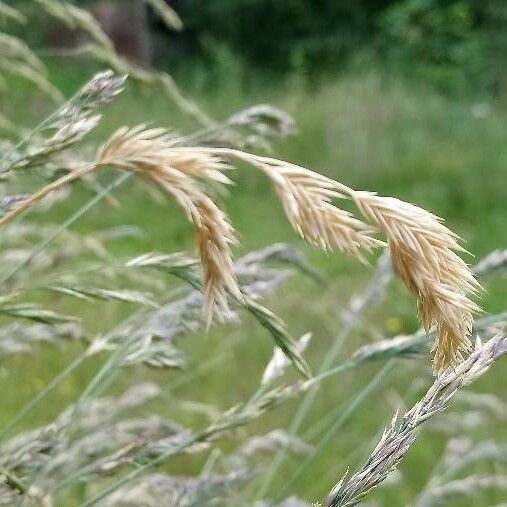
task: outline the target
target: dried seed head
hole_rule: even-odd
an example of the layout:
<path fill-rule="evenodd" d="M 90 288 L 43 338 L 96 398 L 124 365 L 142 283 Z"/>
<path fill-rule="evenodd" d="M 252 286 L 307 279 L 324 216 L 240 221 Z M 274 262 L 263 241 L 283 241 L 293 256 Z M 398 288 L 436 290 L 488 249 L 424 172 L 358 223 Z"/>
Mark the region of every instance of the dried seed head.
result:
<path fill-rule="evenodd" d="M 422 209 L 397 199 L 381 197 L 367 192 L 353 192 L 352 196 L 362 213 L 376 224 L 387 237 L 394 270 L 413 294 L 418 298 L 418 307 L 421 320 L 427 332 L 435 323 L 437 330 L 437 341 L 435 345 L 434 367 L 437 372 L 462 360 L 462 354 L 471 350 L 470 336 L 474 313 L 480 311 L 479 307 L 467 297 L 468 293 L 474 294 L 481 288 L 466 264 L 455 252 L 464 250 L 458 243 L 458 237 L 441 223 L 441 219 Z"/>
<path fill-rule="evenodd" d="M 56 129 L 69 128 L 69 124 L 87 119 L 91 112 L 113 101 L 113 99 L 123 91 L 127 75 L 117 76 L 110 70 L 106 70 L 98 73 L 77 92 L 60 110 L 52 125 Z"/>
<path fill-rule="evenodd" d="M 162 129 L 147 130 L 142 126 L 131 129 L 121 129 L 115 133 L 99 152 L 96 163 L 100 165 L 114 165 L 136 173 L 175 199 L 182 206 L 188 218 L 195 226 L 197 247 L 203 269 L 203 290 L 205 301 L 204 308 L 209 325 L 216 305 L 224 312 L 228 311 L 227 292 L 239 299 L 242 297 L 234 271 L 231 248 L 236 241 L 234 231 L 226 215 L 199 187 L 197 178 L 209 179 L 223 183 L 229 183 L 229 179 L 222 172 L 229 168 L 217 156 L 198 149 L 174 147 L 174 138 Z"/>
<path fill-rule="evenodd" d="M 304 168 L 264 157 L 255 157 L 254 162 L 271 178 L 289 220 L 297 232 L 309 243 L 325 250 L 338 250 L 362 260 L 362 250 L 369 250 L 384 244 L 372 237 L 373 229 L 354 217 L 348 212 L 334 206 L 331 199 L 344 197 L 338 190 L 336 182 Z"/>
<path fill-rule="evenodd" d="M 369 192 L 357 192 L 333 180 L 294 164 L 229 148 L 181 147 L 182 138 L 176 138 L 163 129 L 148 129 L 142 126 L 119 129 L 99 151 L 94 164 L 49 184 L 0 219 L 0 225 L 9 222 L 18 214 L 64 184 L 108 164 L 135 173 L 177 201 L 195 227 L 197 244 L 204 275 L 203 288 L 207 321 L 211 320 L 215 306 L 220 308 L 224 314 L 228 312 L 227 293 L 239 300 L 255 314 L 260 314 L 253 301 L 247 301 L 239 289 L 233 267 L 231 247 L 235 242 L 234 230 L 225 214 L 201 188 L 200 180 L 210 180 L 223 184 L 231 183 L 225 172 L 229 167 L 224 160 L 239 160 L 262 170 L 271 180 L 293 227 L 308 242 L 325 250 L 340 250 L 362 261 L 363 253 L 385 244 L 372 236 L 377 227 L 386 235 L 394 270 L 418 299 L 419 314 L 427 332 L 435 325 L 438 333 L 434 363 L 436 372 L 458 362 L 470 348 L 470 335 L 474 312 L 480 309 L 467 295 L 476 293 L 480 287 L 467 265 L 455 252 L 463 250 L 458 243 L 458 237 L 441 223 L 441 219 L 422 209 L 397 199 L 381 197 Z M 307 368 L 292 342 L 286 339 L 282 327 L 270 325 L 279 346 L 304 372 Z M 347 212 L 334 206 L 332 200 L 337 198 L 352 198 L 362 213 L 375 227 L 369 226 Z M 90 89 L 103 89 L 98 84 Z"/>
<path fill-rule="evenodd" d="M 352 216 L 349 212 L 336 207 L 332 203 L 333 199 L 346 197 L 342 190 L 348 188 L 335 181 L 305 168 L 273 158 L 258 156 L 238 150 L 223 148 L 200 149 L 226 158 L 243 161 L 263 171 L 271 180 L 284 208 L 287 217 L 298 234 L 309 243 L 321 249 L 341 251 L 363 261 L 363 250 L 369 251 L 385 244 L 371 236 L 376 230 Z"/>

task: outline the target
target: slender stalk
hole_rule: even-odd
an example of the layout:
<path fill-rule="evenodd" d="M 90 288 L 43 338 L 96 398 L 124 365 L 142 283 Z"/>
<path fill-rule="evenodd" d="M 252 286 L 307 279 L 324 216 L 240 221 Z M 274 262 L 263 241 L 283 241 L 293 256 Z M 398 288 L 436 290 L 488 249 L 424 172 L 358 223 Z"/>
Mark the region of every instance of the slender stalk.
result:
<path fill-rule="evenodd" d="M 228 419 L 227 412 L 224 421 L 220 420 L 204 429 L 177 446 L 172 448 L 133 470 L 117 481 L 104 489 L 94 497 L 82 504 L 82 507 L 89 507 L 96 504 L 125 484 L 135 479 L 141 475 L 146 471 L 161 463 L 185 449 L 198 442 L 205 442 L 216 436 L 233 428 L 248 424 L 253 419 L 264 413 L 260 410 L 257 416 L 252 417 L 248 412 L 251 407 L 260 401 L 264 397 L 257 392 L 250 399 L 239 408 L 234 417 Z M 291 386 L 291 397 L 305 391 L 324 380 L 349 369 L 357 366 L 363 362 L 351 360 L 336 367 L 328 370 L 313 378 Z M 268 410 L 278 405 L 276 402 L 263 409 Z M 253 397 L 257 398 L 255 401 Z"/>
<path fill-rule="evenodd" d="M 114 189 L 120 186 L 129 178 L 130 174 L 128 173 L 123 173 L 114 181 L 105 187 L 91 199 L 72 214 L 60 227 L 39 243 L 29 256 L 22 261 L 12 270 L 0 280 L 0 287 L 4 287 L 13 278 L 51 243 L 61 234 L 78 220 L 96 204 L 104 198 Z"/>
<path fill-rule="evenodd" d="M 332 425 L 313 450 L 299 466 L 296 471 L 288 482 L 284 484 L 282 491 L 277 495 L 277 499 L 281 500 L 285 495 L 293 490 L 293 487 L 307 469 L 321 453 L 324 449 L 334 437 L 336 433 L 350 417 L 360 405 L 381 383 L 392 369 L 395 363 L 395 359 L 391 359 L 384 365 L 364 388 L 353 398 L 345 409 Z"/>
<path fill-rule="evenodd" d="M 95 165 L 92 165 L 69 173 L 65 176 L 47 185 L 37 192 L 33 194 L 27 199 L 23 201 L 7 214 L 0 218 L 0 227 L 10 222 L 27 210 L 35 203 L 38 202 L 55 190 L 61 187 L 61 186 L 84 176 L 95 169 Z"/>
<path fill-rule="evenodd" d="M 61 111 L 62 112 L 64 105 L 42 121 L 6 153 L 0 160 L 0 174 L 8 171 L 9 167 L 1 167 L 4 162 L 8 160 L 9 157 L 15 153 L 17 149 L 18 149 L 31 139 L 38 133 L 44 129 L 52 120 L 56 118 Z"/>
<path fill-rule="evenodd" d="M 84 352 L 77 357 L 63 370 L 48 383 L 43 390 L 39 392 L 36 396 L 19 411 L 16 415 L 0 432 L 0 440 L 3 440 L 10 431 L 25 417 L 46 397 L 48 393 L 52 390 L 71 373 L 79 367 L 87 358 L 86 353 Z"/>

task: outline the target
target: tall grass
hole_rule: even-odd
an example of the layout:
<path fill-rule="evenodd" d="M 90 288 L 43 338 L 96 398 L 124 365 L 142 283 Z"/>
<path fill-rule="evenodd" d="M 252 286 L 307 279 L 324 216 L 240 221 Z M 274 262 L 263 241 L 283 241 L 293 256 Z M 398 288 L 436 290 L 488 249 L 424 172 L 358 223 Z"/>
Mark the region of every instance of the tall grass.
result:
<path fill-rule="evenodd" d="M 404 90 L 379 91 L 378 84 L 362 80 L 359 92 L 345 81 L 336 88 L 317 92 L 311 115 L 305 102 L 295 105 L 307 92 L 297 90 L 284 102 L 302 118 L 301 131 L 313 120 L 313 138 L 282 145 L 283 159 L 264 154 L 276 138 L 294 134 L 294 123 L 288 114 L 264 104 L 214 120 L 174 93 L 169 94 L 184 111 L 205 124 L 180 135 L 163 128 L 122 128 L 110 135 L 108 121 L 99 126 L 102 114 L 132 125 L 146 119 L 120 105 L 124 78 L 109 72 L 99 74 L 37 125 L 2 147 L 1 166 L 8 190 L 2 202 L 2 245 L 1 351 L 13 386 L 34 381 L 34 393 L 16 393 L 10 401 L 17 409 L 4 414 L 0 456 L 3 478 L 0 499 L 4 504 L 77 505 L 273 505 L 313 501 L 323 498 L 347 465 L 371 454 L 357 472 L 343 478 L 328 496 L 327 505 L 355 505 L 398 466 L 416 440 L 416 427 L 438 415 L 465 384 L 478 380 L 507 350 L 499 328 L 506 315 L 489 303 L 494 296 L 485 296 L 484 307 L 494 315 L 473 317 L 478 308 L 467 296 L 500 272 L 506 261 L 502 251 L 493 253 L 470 269 L 456 252 L 463 253 L 455 235 L 434 215 L 405 201 L 355 190 L 377 186 L 384 193 L 390 176 L 376 160 L 376 178 L 364 167 L 364 147 L 382 153 L 380 136 L 373 136 L 373 149 L 362 137 L 364 127 L 397 134 L 401 148 L 387 155 L 408 163 L 424 143 L 411 150 L 402 127 L 411 117 L 413 104 Z M 419 505 L 434 505 L 461 495 L 471 500 L 474 490 L 505 489 L 503 470 L 483 472 L 463 466 L 444 477 L 431 476 L 430 462 L 437 455 L 442 439 L 437 444 L 423 441 L 416 466 L 427 471 L 418 482 L 406 476 L 377 495 L 396 506 L 412 499 Z M 235 208 L 242 210 L 238 225 L 244 244 L 251 245 L 250 234 L 263 244 L 290 237 L 280 217 L 283 211 L 297 233 L 315 248 L 339 251 L 320 264 L 333 273 L 333 261 L 343 263 L 352 273 L 332 280 L 310 267 L 298 251 L 280 244 L 235 258 Z M 65 23 L 89 31 L 93 45 L 90 54 L 139 79 L 140 74 L 115 54 L 107 38 L 87 13 L 61 2 L 42 0 L 38 3 Z M 395 273 L 417 298 L 423 329 L 417 331 L 414 307 L 408 325 L 381 316 L 409 298 L 392 280 L 391 264 Z M 502 400 L 478 394 L 469 403 L 482 415 L 481 428 L 495 428 L 505 416 Z M 261 171 L 278 197 L 268 198 L 259 174 L 237 175 L 238 185 L 231 191 L 231 220 L 224 210 L 222 184 L 229 184 L 232 166 L 243 169 L 245 164 Z M 431 136 L 432 108 L 466 116 L 468 110 L 433 97 L 410 135 Z M 197 257 L 178 251 L 190 235 L 172 216 L 178 210 L 150 190 L 150 186 L 172 199 L 186 214 L 196 235 Z M 313 295 L 305 301 L 286 290 L 276 306 L 288 324 L 267 308 L 264 301 L 296 270 L 307 282 L 292 282 L 292 291 Z M 324 151 L 319 144 L 337 133 L 335 112 L 352 105 L 362 114 L 348 115 L 340 152 L 333 138 Z M 395 417 L 372 452 L 372 437 L 392 409 L 416 398 L 400 424 Z M 347 261 L 342 251 L 355 260 L 372 259 L 371 250 L 383 249 L 371 283 L 362 288 L 369 268 Z M 502 443 L 495 442 L 475 460 L 465 453 L 469 463 L 502 462 Z M 375 403 L 370 395 L 387 382 L 402 387 L 401 400 L 382 391 L 386 403 Z M 421 383 L 433 383 L 417 402 L 421 385 L 413 384 L 413 368 L 404 368 L 406 358 L 419 359 Z M 436 342 L 435 380 L 427 372 L 429 344 Z M 340 155 L 355 163 L 356 174 L 339 172 Z M 40 67 L 20 42 L 23 51 L 9 54 Z M 302 159 L 305 165 L 325 169 L 328 177 L 285 160 Z M 101 230 L 105 215 L 118 217 L 117 226 Z M 461 227 L 468 215 L 458 209 L 449 214 Z M 56 226 L 48 220 L 72 209 L 71 215 Z M 170 79 L 145 71 L 146 82 Z M 385 332 L 409 331 L 413 332 L 383 340 Z M 365 106 L 361 90 L 377 93 Z M 35 221 L 19 222 L 20 215 L 28 210 Z M 275 342 L 259 340 L 262 326 Z M 47 383 L 39 381 L 37 368 L 46 369 Z M 123 173 L 113 180 L 107 170 L 113 166 Z M 480 334 L 472 353 L 468 335 Z M 291 362 L 307 377 L 293 377 Z M 82 233 L 69 230 L 81 218 Z M 138 179 L 151 183 L 139 194 Z M 360 444 L 350 456 L 350 438 Z M 321 354 L 326 335 L 330 349 Z M 47 344 L 67 349 L 47 351 Z M 299 341 L 290 336 L 303 328 Z M 369 406 L 381 411 L 373 418 Z M 309 344 L 308 326 L 315 335 Z M 413 185 L 424 188 L 424 178 Z"/>

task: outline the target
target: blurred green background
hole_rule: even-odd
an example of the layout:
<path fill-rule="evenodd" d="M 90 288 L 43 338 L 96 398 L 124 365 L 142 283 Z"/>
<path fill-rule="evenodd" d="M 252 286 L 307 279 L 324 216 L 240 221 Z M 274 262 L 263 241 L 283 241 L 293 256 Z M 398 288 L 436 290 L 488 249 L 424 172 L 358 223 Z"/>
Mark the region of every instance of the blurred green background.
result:
<path fill-rule="evenodd" d="M 141 51 L 134 43 L 126 52 L 142 62 L 170 72 L 186 95 L 213 117 L 219 119 L 252 104 L 269 102 L 290 112 L 297 122 L 298 135 L 275 143 L 274 155 L 314 169 L 358 189 L 373 190 L 418 204 L 445 218 L 449 226 L 466 240 L 466 248 L 478 258 L 497 248 L 507 248 L 507 2 L 499 0 L 471 1 L 389 0 L 351 2 L 338 0 L 180 0 L 172 3 L 186 26 L 181 33 L 167 33 L 151 13 L 144 10 L 142 23 L 150 44 Z M 294 337 L 311 330 L 315 337 L 309 351 L 309 362 L 316 368 L 339 333 L 341 313 L 352 296 L 366 286 L 373 271 L 340 255 L 327 255 L 304 246 L 289 227 L 268 182 L 257 173 L 242 166 L 235 176 L 236 185 L 223 202 L 240 234 L 238 254 L 282 240 L 302 248 L 313 265 L 331 282 L 324 288 L 297 275 L 267 302 L 287 322 Z M 180 374 L 139 369 L 120 379 L 115 389 L 152 376 L 175 397 L 209 402 L 223 409 L 253 394 L 273 346 L 259 325 L 247 319 L 241 328 L 215 328 L 208 336 L 199 332 L 180 341 L 189 358 L 190 372 L 212 354 L 230 353 L 219 368 L 194 377 L 188 384 L 172 387 Z M 401 363 L 381 386 L 360 406 L 290 492 L 314 501 L 323 497 L 348 466 L 358 464 L 369 451 L 372 440 L 401 401 L 409 407 L 431 381 L 428 359 Z M 76 224 L 75 230 L 86 232 L 121 224 L 138 224 L 146 234 L 115 245 L 117 255 L 128 256 L 154 250 L 169 251 L 192 248 L 192 232 L 177 206 L 153 200 L 139 183 L 132 181 L 115 194 L 122 206 L 115 208 L 102 202 Z M 10 359 L 0 365 L 0 377 L 9 388 L 3 391 L 0 423 L 4 424 L 77 354 L 78 345 L 61 350 L 40 348 L 35 356 Z M 197 127 L 157 90 L 132 83 L 107 112 L 87 144 L 96 145 L 120 125 L 144 122 L 188 132 Z M 381 338 L 413 332 L 418 328 L 415 302 L 398 281 L 393 282 L 382 305 L 364 316 L 342 350 L 341 360 L 360 345 Z M 1 27 L 22 37 L 44 58 L 52 81 L 69 97 L 98 67 L 81 59 L 57 56 L 50 49 L 68 42 L 40 17 L 26 26 Z M 445 443 L 444 434 L 427 430 L 401 465 L 402 480 L 373 494 L 384 506 L 407 505 L 424 485 Z M 326 381 L 303 427 L 307 430 L 346 403 L 370 380 L 380 365 L 371 365 Z M 53 107 L 26 84 L 17 83 L 0 94 L 0 109 L 24 126 L 36 125 Z M 49 399 L 18 427 L 30 427 L 50 421 L 75 398 L 101 365 L 88 363 L 52 393 Z M 89 330 L 107 331 L 126 313 L 126 305 L 112 304 L 100 307 L 78 308 Z M 486 313 L 506 310 L 507 282 L 501 277 L 487 283 L 482 303 Z M 82 191 L 43 214 L 32 214 L 28 219 L 61 222 L 90 197 Z M 254 424 L 250 433 L 288 426 L 298 405 L 295 401 Z M 492 392 L 506 399 L 502 363 L 478 384 L 476 390 Z M 279 471 L 269 493 L 280 493 L 298 465 L 298 458 L 289 458 Z M 167 466 L 179 473 L 199 472 L 203 458 L 183 457 Z M 506 499 L 500 492 L 469 497 L 460 505 L 483 506 Z M 74 2 L 95 9 L 113 2 Z M 498 428 L 494 436 L 506 442 L 506 428 Z M 70 304 L 56 299 L 51 303 L 72 312 Z M 35 15 L 31 2 L 14 2 Z M 478 429 L 477 436 L 491 437 L 487 429 Z"/>

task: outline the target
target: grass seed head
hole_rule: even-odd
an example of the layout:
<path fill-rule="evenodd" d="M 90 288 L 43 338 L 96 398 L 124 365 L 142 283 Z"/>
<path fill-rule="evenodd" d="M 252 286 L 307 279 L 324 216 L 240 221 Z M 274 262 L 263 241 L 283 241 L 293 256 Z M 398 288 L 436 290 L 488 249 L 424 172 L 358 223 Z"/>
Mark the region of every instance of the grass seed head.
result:
<path fill-rule="evenodd" d="M 380 228 L 387 238 L 394 270 L 411 292 L 417 297 L 419 314 L 424 327 L 428 333 L 434 324 L 437 330 L 437 339 L 435 345 L 434 368 L 437 373 L 450 365 L 456 364 L 463 359 L 463 353 L 471 351 L 470 336 L 474 313 L 479 312 L 479 308 L 467 295 L 477 293 L 480 287 L 468 266 L 455 252 L 464 251 L 458 242 L 459 238 L 442 224 L 442 220 L 429 212 L 413 205 L 393 198 L 381 197 L 369 192 L 353 192 L 352 196 L 362 213 Z"/>

